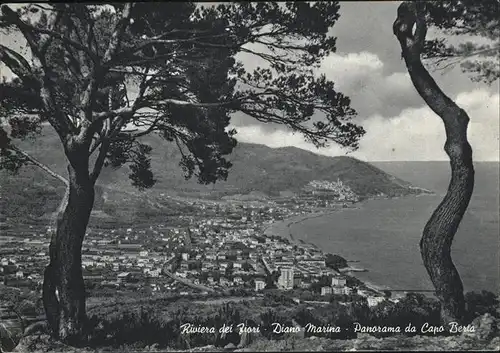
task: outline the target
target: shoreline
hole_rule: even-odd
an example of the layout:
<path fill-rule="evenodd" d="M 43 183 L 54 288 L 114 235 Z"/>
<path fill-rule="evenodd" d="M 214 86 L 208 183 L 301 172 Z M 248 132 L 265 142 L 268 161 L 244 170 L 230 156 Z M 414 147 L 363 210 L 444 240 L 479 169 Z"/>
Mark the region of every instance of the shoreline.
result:
<path fill-rule="evenodd" d="M 359 209 L 362 202 L 361 202 L 351 204 L 357 206 L 353 207 L 338 207 L 331 209 L 327 209 L 320 211 L 310 212 L 289 217 L 282 220 L 276 221 L 264 227 L 263 231 L 265 236 L 270 236 L 274 235 L 289 239 L 291 241 L 296 243 L 298 242 L 303 243 L 296 240 L 290 230 L 290 227 L 295 224 L 301 223 L 307 220 L 317 218 L 344 211 L 349 210 Z M 307 241 L 301 240 L 305 243 L 317 247 L 316 244 L 305 242 Z M 286 230 L 286 236 L 282 232 Z"/>
<path fill-rule="evenodd" d="M 308 242 L 302 239 L 295 239 L 290 229 L 291 226 L 308 220 L 321 217 L 348 210 L 358 210 L 362 208 L 363 201 L 354 203 L 349 207 L 337 207 L 333 209 L 308 213 L 294 216 L 269 224 L 263 230 L 265 236 L 278 236 L 287 239 L 293 243 L 299 245 L 310 245 L 317 249 L 320 249 L 317 245 L 311 242 Z M 343 271 L 339 271 L 339 272 L 356 278 L 362 282 L 366 287 L 375 292 L 380 293 L 387 288 L 383 286 L 369 281 L 363 280 L 356 275 L 357 272 L 364 273 L 368 272 L 370 269 L 364 269 L 354 268 L 350 265 Z M 352 260 L 346 259 L 347 262 L 355 263 L 360 262 L 357 260 Z M 339 256 L 343 256 L 340 253 Z"/>
<path fill-rule="evenodd" d="M 358 210 L 362 208 L 362 204 L 364 201 L 353 203 L 348 207 L 339 206 L 334 208 L 311 212 L 292 216 L 272 223 L 267 225 L 262 229 L 265 236 L 278 236 L 286 239 L 298 245 L 302 245 L 306 244 L 318 249 L 319 247 L 315 244 L 311 242 L 308 242 L 302 239 L 295 239 L 290 229 L 291 226 L 309 220 L 348 210 Z M 352 260 L 346 259 L 347 262 L 352 262 L 356 263 L 360 261 L 356 260 Z"/>
<path fill-rule="evenodd" d="M 291 232 L 291 226 L 312 219 L 330 215 L 348 210 L 359 210 L 363 208 L 365 202 L 370 201 L 377 200 L 376 196 L 375 198 L 370 198 L 350 204 L 349 207 L 344 207 L 340 206 L 332 209 L 328 209 L 296 215 L 269 224 L 264 227 L 263 232 L 265 236 L 278 236 L 282 238 L 287 239 L 292 243 L 299 246 L 308 245 L 318 249 L 322 249 L 317 245 L 303 239 L 296 239 Z M 369 272 L 369 269 L 361 268 L 363 269 L 354 268 L 354 272 L 348 269 L 354 267 L 350 264 L 345 270 L 340 272 L 356 278 L 364 284 L 368 288 L 379 293 L 387 289 L 387 286 L 360 278 L 364 273 Z M 435 193 L 421 193 L 423 194 L 411 195 L 406 195 L 402 197 L 436 196 Z M 349 263 L 356 263 L 360 260 L 355 260 L 345 259 Z M 337 255 L 342 256 L 341 250 Z M 357 276 L 359 272 L 361 276 Z"/>
<path fill-rule="evenodd" d="M 299 246 L 304 245 L 310 245 L 317 249 L 320 249 L 316 244 L 300 239 L 295 239 L 290 229 L 292 225 L 316 218 L 330 215 L 338 212 L 342 212 L 346 210 L 357 210 L 361 208 L 362 202 L 352 204 L 355 207 L 340 207 L 330 210 L 321 211 L 297 215 L 267 225 L 264 229 L 264 236 L 278 236 L 287 239 L 291 242 Z M 367 269 L 361 269 L 364 271 L 353 271 L 347 270 L 339 272 L 356 278 L 363 283 L 364 286 L 377 293 L 381 293 L 386 288 L 382 285 L 361 279 L 356 274 L 356 272 L 364 273 L 370 271 Z M 347 262 L 353 262 L 353 261 L 346 259 Z M 350 266 L 345 268 L 348 269 L 353 266 Z M 339 256 L 343 256 L 340 253 Z M 354 263 L 358 261 L 354 260 Z"/>

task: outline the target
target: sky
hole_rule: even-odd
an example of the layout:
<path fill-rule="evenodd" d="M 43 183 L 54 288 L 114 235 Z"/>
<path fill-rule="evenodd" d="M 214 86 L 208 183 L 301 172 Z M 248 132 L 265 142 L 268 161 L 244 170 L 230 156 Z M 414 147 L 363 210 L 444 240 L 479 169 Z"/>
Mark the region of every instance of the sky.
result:
<path fill-rule="evenodd" d="M 413 87 L 401 56 L 400 46 L 391 29 L 399 2 L 383 1 L 341 2 L 340 18 L 330 32 L 337 37 L 337 52 L 324 59 L 319 71 L 335 82 L 337 89 L 351 98 L 352 106 L 359 114 L 353 121 L 365 128 L 366 133 L 360 140 L 359 149 L 349 155 L 367 161 L 395 161 L 448 160 L 443 148 L 445 141 L 444 127 L 440 118 L 429 109 Z M 447 72 L 431 70 L 433 76 L 444 92 L 458 103 L 470 116 L 468 135 L 476 161 L 499 161 L 499 121 L 499 90 L 498 81 L 491 86 L 473 81 L 457 67 Z M 231 118 L 231 124 L 238 132 L 236 136 L 237 141 L 263 144 L 273 147 L 293 146 L 324 155 L 333 156 L 344 155 L 348 152 L 335 144 L 319 149 L 304 141 L 303 137 L 283 127 L 261 123 L 252 118 L 239 114 Z M 258 58 L 239 57 L 248 68 L 258 66 Z"/>
<path fill-rule="evenodd" d="M 366 2 L 341 2 L 340 18 L 331 31 L 337 38 L 337 52 L 324 60 L 320 71 L 336 83 L 337 89 L 351 97 L 352 106 L 358 113 L 355 122 L 363 126 L 367 132 L 361 140 L 359 150 L 348 155 L 367 161 L 415 160 L 448 160 L 443 148 L 445 140 L 444 127 L 439 117 L 429 109 L 413 87 L 402 59 L 399 43 L 391 31 L 399 2 L 380 1 Z M 491 86 L 473 82 L 457 68 L 447 72 L 430 71 L 445 93 L 455 100 L 470 116 L 468 135 L 477 161 L 499 161 L 499 94 L 498 81 Z M 293 146 L 330 156 L 343 155 L 347 152 L 336 145 L 319 149 L 305 142 L 301 136 L 290 131 L 259 123 L 249 118 L 238 117 L 231 122 L 238 132 L 236 137 L 239 141 L 265 144 L 271 147 Z"/>

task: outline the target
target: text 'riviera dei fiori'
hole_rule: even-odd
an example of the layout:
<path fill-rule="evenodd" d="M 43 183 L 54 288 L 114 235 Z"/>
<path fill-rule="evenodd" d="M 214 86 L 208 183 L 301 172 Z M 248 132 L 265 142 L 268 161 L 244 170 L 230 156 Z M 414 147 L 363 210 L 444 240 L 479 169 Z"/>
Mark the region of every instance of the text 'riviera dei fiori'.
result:
<path fill-rule="evenodd" d="M 212 333 L 231 333 L 236 332 L 240 334 L 247 333 L 260 333 L 261 331 L 260 326 L 249 326 L 243 323 L 232 325 L 223 324 L 219 329 L 212 327 L 197 325 L 190 323 L 185 323 L 180 326 L 181 330 L 181 334 Z M 305 332 L 320 333 L 332 333 L 341 332 L 341 328 L 338 326 L 325 325 L 327 326 L 320 326 L 309 323 L 302 328 L 298 326 L 289 326 L 279 323 L 272 323 L 270 327 L 273 333 L 279 334 L 284 333 L 297 333 L 304 329 Z"/>

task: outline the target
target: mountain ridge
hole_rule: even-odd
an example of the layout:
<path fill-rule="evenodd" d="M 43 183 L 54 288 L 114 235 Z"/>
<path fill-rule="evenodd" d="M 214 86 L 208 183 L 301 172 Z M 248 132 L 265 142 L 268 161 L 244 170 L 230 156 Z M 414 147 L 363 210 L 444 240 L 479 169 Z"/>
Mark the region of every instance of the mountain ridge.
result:
<path fill-rule="evenodd" d="M 118 169 L 104 168 L 97 184 L 95 210 L 111 209 L 110 203 L 116 207 L 130 207 L 129 203 L 135 199 L 135 203 L 150 204 L 144 200 L 152 197 L 162 199 L 164 195 L 187 196 L 200 198 L 207 197 L 219 199 L 227 195 L 256 193 L 263 193 L 269 196 L 277 196 L 282 192 L 299 193 L 311 180 L 343 181 L 362 199 L 377 196 L 399 196 L 420 193 L 424 190 L 415 189 L 410 183 L 393 176 L 370 164 L 348 156 L 328 157 L 294 147 L 273 148 L 263 145 L 244 143 L 239 143 L 226 158 L 233 163 L 226 181 L 220 181 L 212 185 L 200 185 L 194 177 L 186 181 L 178 164 L 182 158 L 175 144 L 167 142 L 156 135 L 147 135 L 140 140 L 154 148 L 151 157 L 151 166 L 157 182 L 151 190 L 139 191 L 132 186 L 127 176 L 129 169 L 126 165 Z M 15 177 L 0 170 L 2 181 L 0 185 L 0 212 L 4 217 L 35 212 L 39 217 L 41 213 L 54 212 L 64 192 L 64 185 L 59 181 L 52 178 L 37 167 L 24 167 Z M 66 175 L 65 159 L 57 136 L 45 128 L 35 141 L 27 139 L 18 144 L 23 149 L 58 173 Z"/>

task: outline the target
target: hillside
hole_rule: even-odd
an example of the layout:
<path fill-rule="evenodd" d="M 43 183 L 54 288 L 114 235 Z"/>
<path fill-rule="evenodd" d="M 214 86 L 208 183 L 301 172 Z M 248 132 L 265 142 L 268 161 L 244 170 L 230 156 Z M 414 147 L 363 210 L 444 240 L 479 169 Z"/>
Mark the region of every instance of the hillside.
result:
<path fill-rule="evenodd" d="M 293 147 L 273 149 L 262 145 L 239 143 L 229 158 L 233 163 L 228 180 L 218 182 L 214 185 L 200 185 L 195 178 L 186 181 L 178 164 L 181 156 L 175 145 L 167 142 L 155 135 L 146 137 L 143 141 L 153 147 L 152 166 L 157 183 L 151 190 L 139 191 L 132 186 L 127 176 L 129 171 L 126 166 L 117 170 L 105 168 L 98 183 L 95 210 L 105 211 L 103 215 L 114 216 L 118 208 L 121 217 L 129 219 L 139 218 L 152 209 L 164 214 L 180 212 L 183 205 L 166 198 L 167 195 L 174 196 L 207 197 L 218 198 L 233 194 L 264 193 L 271 196 L 278 195 L 280 191 L 298 192 L 312 180 L 341 180 L 362 198 L 383 194 L 391 196 L 420 192 L 411 188 L 409 183 L 388 174 L 368 163 L 349 157 L 326 157 Z M 55 210 L 65 190 L 60 182 L 48 176 L 36 167 L 25 167 L 18 175 L 12 176 L 0 170 L 0 214 L 4 217 L 24 216 L 30 214 L 36 217 L 49 214 Z M 49 129 L 45 129 L 36 142 L 29 140 L 23 141 L 19 146 L 62 175 L 66 175 L 64 160 L 59 140 Z"/>

